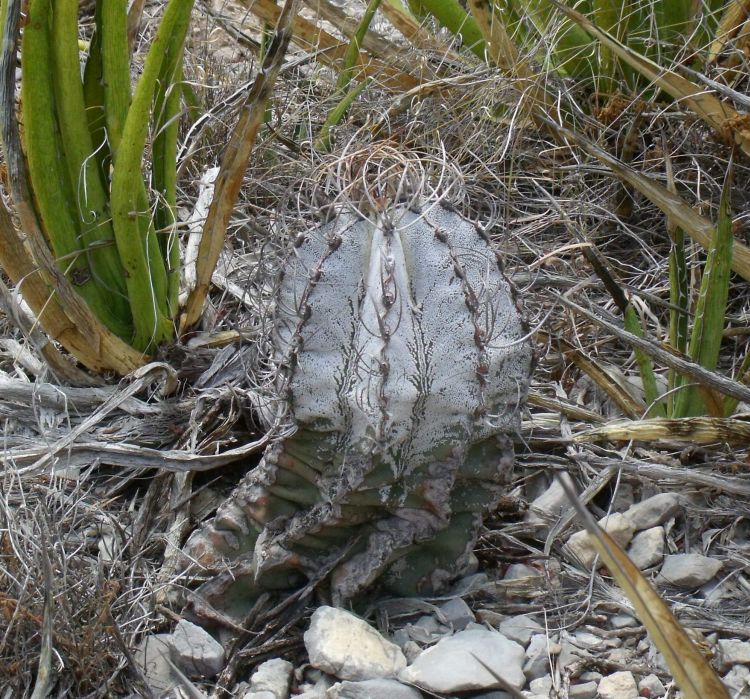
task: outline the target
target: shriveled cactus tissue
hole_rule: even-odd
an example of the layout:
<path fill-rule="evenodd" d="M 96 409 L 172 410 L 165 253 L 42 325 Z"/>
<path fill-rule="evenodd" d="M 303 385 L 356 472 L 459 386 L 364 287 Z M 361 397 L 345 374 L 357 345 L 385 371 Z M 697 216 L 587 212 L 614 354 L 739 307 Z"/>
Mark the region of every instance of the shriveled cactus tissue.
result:
<path fill-rule="evenodd" d="M 319 580 L 337 606 L 372 591 L 402 596 L 429 595 L 440 591 L 466 571 L 484 513 L 495 506 L 509 480 L 514 458 L 512 441 L 528 389 L 532 357 L 528 334 L 494 250 L 480 229 L 435 198 L 420 201 L 416 197 L 405 203 L 391 200 L 374 208 L 351 207 L 297 238 L 285 262 L 276 291 L 272 346 L 277 402 L 285 406 L 291 427 L 274 441 L 209 523 L 192 535 L 184 548 L 188 557 L 215 574 L 197 590 L 190 612 L 200 620 L 207 605 L 232 619 L 242 619 L 262 590 L 293 589 L 312 579 Z"/>

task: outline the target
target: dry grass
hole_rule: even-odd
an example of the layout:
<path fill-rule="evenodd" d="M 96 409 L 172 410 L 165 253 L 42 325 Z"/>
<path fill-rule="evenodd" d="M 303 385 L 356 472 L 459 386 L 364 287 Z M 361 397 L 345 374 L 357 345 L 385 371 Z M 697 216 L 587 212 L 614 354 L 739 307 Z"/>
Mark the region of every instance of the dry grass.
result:
<path fill-rule="evenodd" d="M 637 299 L 653 339 L 664 340 L 667 322 L 669 241 L 664 216 L 650 203 L 622 187 L 598 162 L 555 142 L 514 109 L 518 101 L 513 86 L 476 62 L 455 63 L 448 54 L 407 52 L 394 58 L 401 66 L 422 65 L 427 79 L 448 81 L 436 95 L 404 104 L 376 81 L 353 107 L 348 122 L 337 131 L 334 153 L 323 157 L 308 146 L 326 117 L 335 76 L 295 49 L 280 76 L 272 115 L 252 158 L 231 229 L 231 252 L 217 272 L 223 288 L 212 295 L 203 330 L 237 330 L 245 340 L 241 350 L 183 347 L 167 351 L 163 359 L 175 368 L 179 389 L 163 398 L 153 386 L 163 384 L 164 370 L 88 399 L 56 385 L 25 340 L 5 317 L 0 345 L 0 379 L 20 392 L 0 394 L 4 442 L 0 488 L 0 673 L 3 696 L 27 696 L 34 689 L 45 639 L 45 615 L 52 629 L 50 667 L 57 697 L 115 696 L 139 686 L 126 655 L 144 634 L 170 623 L 169 609 L 179 614 L 185 580 L 173 573 L 175 551 L 191 527 L 190 494 L 206 485 L 224 493 L 252 463 L 252 450 L 240 446 L 260 435 L 258 412 L 270 392 L 263 364 L 270 285 L 287 242 L 316 218 L 315 185 L 353 150 L 387 140 L 389 147 L 422 153 L 433 183 L 445 164 L 462 176 L 456 202 L 466 214 L 486 226 L 504 255 L 537 338 L 538 362 L 531 405 L 524 422 L 516 481 L 503 511 L 491 518 L 477 553 L 489 574 L 502 573 L 509 562 L 524 561 L 544 571 L 545 578 L 525 590 L 477 594 L 475 605 L 515 613 L 545 609 L 551 629 L 571 630 L 596 621 L 600 612 L 629 607 L 607 578 L 588 575 L 560 557 L 560 545 L 575 523 L 568 517 L 544 540 L 523 523 L 524 507 L 558 470 L 570 473 L 596 514 L 618 509 L 627 497 L 676 490 L 689 496 L 692 504 L 677 517 L 667 534 L 669 551 L 704 550 L 725 561 L 723 598 L 669 592 L 686 626 L 747 637 L 750 497 L 746 454 L 719 443 L 696 448 L 675 439 L 645 444 L 576 445 L 575 434 L 623 414 L 617 404 L 570 356 L 568 344 L 613 377 L 638 375 L 631 349 L 591 320 L 576 315 L 558 302 L 558 293 L 617 321 L 617 310 L 580 250 L 583 244 L 595 244 L 624 288 Z M 671 157 L 682 195 L 709 216 L 715 213 L 730 151 L 687 113 L 653 102 L 612 100 L 581 123 L 592 139 L 618 153 L 627 144 L 633 167 L 665 181 L 665 155 Z M 205 168 L 214 165 L 237 113 L 237 90 L 248 76 L 246 59 L 230 53 L 237 36 L 249 55 L 257 34 L 252 17 L 235 5 L 216 5 L 196 23 L 186 72 L 204 103 L 205 118 L 186 131 L 180 182 L 183 207 L 189 212 Z M 730 375 L 748 350 L 748 285 L 734 279 L 720 371 Z M 750 231 L 750 169 L 745 159 L 736 164 L 733 204 L 738 239 Z M 174 471 L 206 470 L 239 459 L 239 468 L 182 478 L 149 470 L 161 464 Z M 560 99 L 574 105 L 588 98 L 560 82 Z M 237 664 L 229 681 L 247 676 L 251 660 Z M 692 249 L 693 276 L 699 274 L 702 251 Z M 373 123 L 383 124 L 377 139 L 371 135 Z M 225 459 L 213 456 L 234 449 Z"/>

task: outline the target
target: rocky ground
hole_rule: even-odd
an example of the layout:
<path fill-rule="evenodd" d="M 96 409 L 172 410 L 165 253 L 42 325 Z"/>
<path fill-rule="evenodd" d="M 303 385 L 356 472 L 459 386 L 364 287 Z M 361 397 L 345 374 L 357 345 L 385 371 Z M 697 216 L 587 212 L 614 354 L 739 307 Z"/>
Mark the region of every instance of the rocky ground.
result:
<path fill-rule="evenodd" d="M 486 223 L 516 285 L 534 336 L 538 365 L 518 441 L 515 477 L 501 508 L 489 514 L 476 547 L 476 570 L 439 599 L 378 599 L 357 615 L 330 607 L 326 596 L 307 589 L 284 602 L 264 599 L 242 635 L 225 645 L 181 617 L 182 603 L 195 582 L 175 572 L 180 545 L 258 460 L 259 440 L 247 367 L 257 360 L 251 344 L 259 323 L 250 283 L 280 218 L 291 234 L 306 224 L 299 212 L 279 212 L 278 203 L 290 200 L 290 183 L 320 161 L 305 161 L 293 139 L 326 114 L 326 78 L 297 50 L 282 76 L 275 118 L 254 154 L 230 234 L 232 249 L 214 276 L 215 289 L 204 319 L 204 330 L 132 378 L 89 390 L 58 385 L 6 316 L 0 334 L 0 413 L 3 429 L 0 489 L 0 697 L 29 696 L 44 661 L 59 697 L 123 696 L 262 699 L 411 699 L 428 698 L 627 699 L 681 695 L 628 599 L 598 560 L 557 479 L 570 479 L 584 502 L 660 592 L 735 699 L 750 697 L 750 493 L 746 434 L 695 435 L 666 431 L 609 437 L 600 430 L 646 411 L 632 349 L 591 317 L 621 323 L 611 298 L 580 252 L 581 239 L 595 245 L 634 299 L 653 338 L 664 339 L 669 245 L 663 214 L 637 196 L 629 202 L 632 215 L 611 212 L 623 189 L 598 164 L 570 157 L 531 129 L 497 118 L 471 123 L 505 94 L 495 75 L 473 68 L 463 76 L 476 92 L 453 91 L 402 110 L 387 96 L 394 133 L 432 154 L 451 153 L 465 173 L 466 215 Z M 181 156 L 185 227 L 190 230 L 202 180 L 226 139 L 252 59 L 259 24 L 240 6 L 218 1 L 202 7 L 186 69 L 211 110 L 186 136 Z M 645 105 L 638 119 L 657 120 L 675 145 L 674 166 L 694 172 L 696 202 L 718 201 L 728 152 L 681 114 L 663 115 L 661 107 Z M 719 371 L 731 376 L 747 350 L 746 333 L 727 334 Z M 746 283 L 734 282 L 727 326 L 746 331 L 748 305 Z M 660 176 L 663 160 L 645 134 L 632 165 Z M 351 110 L 358 127 L 383 108 L 385 96 L 372 89 Z M 218 349 L 203 341 L 225 331 L 238 346 Z M 747 191 L 748 167 L 738 163 L 736 190 Z M 738 196 L 737 235 L 748 205 Z M 561 297 L 574 300 L 591 315 L 561 305 Z M 739 422 L 747 421 L 747 404 L 739 403 Z M 571 238 L 571 221 L 582 238 Z"/>

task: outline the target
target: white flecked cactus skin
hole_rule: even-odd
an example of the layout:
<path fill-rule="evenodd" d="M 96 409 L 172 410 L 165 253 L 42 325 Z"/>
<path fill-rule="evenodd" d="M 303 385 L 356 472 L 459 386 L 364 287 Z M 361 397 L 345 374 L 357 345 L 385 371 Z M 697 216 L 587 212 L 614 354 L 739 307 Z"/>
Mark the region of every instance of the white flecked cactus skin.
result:
<path fill-rule="evenodd" d="M 495 506 L 511 474 L 513 459 L 512 435 L 516 432 L 530 377 L 532 350 L 508 281 L 488 240 L 474 225 L 438 201 L 412 199 L 408 202 L 381 199 L 366 215 L 354 210 L 340 212 L 329 222 L 300 236 L 289 253 L 276 296 L 273 348 L 277 397 L 286 405 L 296 431 L 269 446 L 259 466 L 248 474 L 214 519 L 188 540 L 186 553 L 218 574 L 197 591 L 192 614 L 205 620 L 208 607 L 240 619 L 261 589 L 291 588 L 307 579 L 326 579 L 334 603 L 342 603 L 375 586 L 398 595 L 427 595 L 439 591 L 466 569 L 484 512 Z"/>

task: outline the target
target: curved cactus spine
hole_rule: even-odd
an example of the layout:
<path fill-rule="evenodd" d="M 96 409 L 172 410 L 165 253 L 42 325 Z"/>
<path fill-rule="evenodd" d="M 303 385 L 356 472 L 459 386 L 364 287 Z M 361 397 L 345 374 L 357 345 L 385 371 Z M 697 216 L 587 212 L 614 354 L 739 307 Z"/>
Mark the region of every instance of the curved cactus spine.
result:
<path fill-rule="evenodd" d="M 297 432 L 276 441 L 210 523 L 193 535 L 186 546 L 189 556 L 219 573 L 198 592 L 198 598 L 232 616 L 239 616 L 256 591 L 327 572 L 334 603 L 355 598 L 376 582 L 391 593 L 416 595 L 436 592 L 466 569 L 483 514 L 497 502 L 511 474 L 514 455 L 510 435 L 516 431 L 530 376 L 531 349 L 510 288 L 488 239 L 472 224 L 438 201 L 399 201 L 405 178 L 366 193 L 373 205 L 364 210 L 340 212 L 329 222 L 299 237 L 287 259 L 276 297 L 273 343 L 277 398 L 285 404 Z"/>

